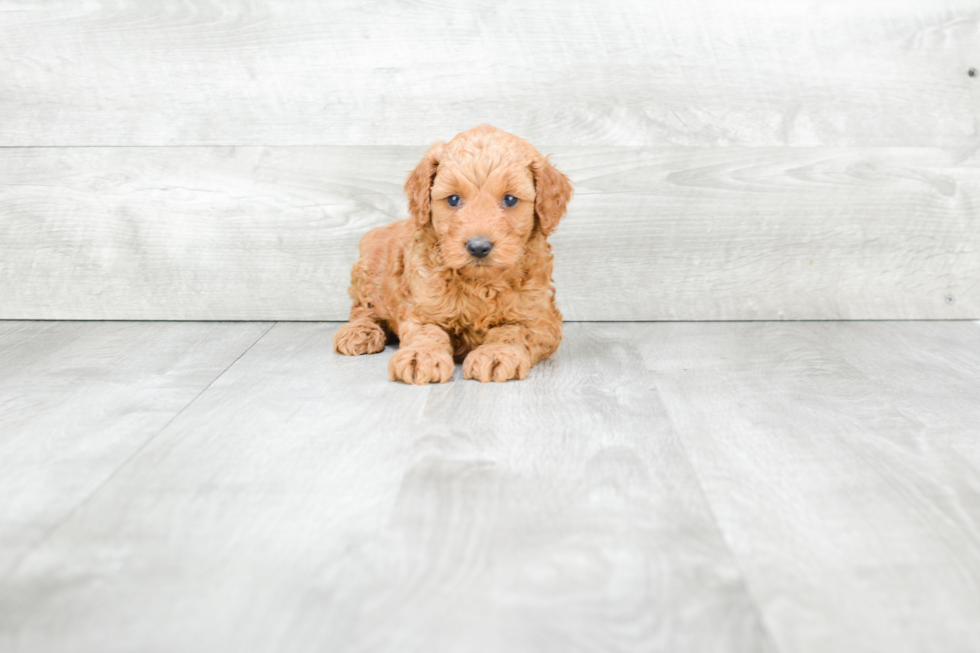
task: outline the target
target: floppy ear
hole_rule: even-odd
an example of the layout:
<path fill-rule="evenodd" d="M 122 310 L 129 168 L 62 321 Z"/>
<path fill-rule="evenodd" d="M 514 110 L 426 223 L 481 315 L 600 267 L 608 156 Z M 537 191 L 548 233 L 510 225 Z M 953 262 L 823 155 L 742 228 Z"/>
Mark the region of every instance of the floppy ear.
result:
<path fill-rule="evenodd" d="M 444 143 L 437 141 L 426 153 L 415 169 L 409 175 L 403 188 L 408 198 L 409 212 L 415 223 L 416 227 L 420 229 L 426 226 L 431 220 L 431 187 L 438 168 L 439 158 L 443 151 Z"/>
<path fill-rule="evenodd" d="M 534 178 L 536 195 L 535 200 L 535 211 L 540 229 L 545 236 L 550 235 L 555 229 L 560 219 L 565 215 L 567 204 L 573 193 L 573 188 L 569 179 L 551 165 L 547 158 L 539 155 L 532 161 L 531 167 Z"/>

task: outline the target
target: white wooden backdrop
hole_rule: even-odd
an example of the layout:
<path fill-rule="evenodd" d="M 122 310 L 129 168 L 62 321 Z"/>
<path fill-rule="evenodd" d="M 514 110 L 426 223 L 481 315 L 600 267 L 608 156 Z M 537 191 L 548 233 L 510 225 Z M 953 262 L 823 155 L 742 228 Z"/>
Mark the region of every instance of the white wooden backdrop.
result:
<path fill-rule="evenodd" d="M 346 318 L 348 273 L 362 232 L 405 215 L 400 183 L 429 143 L 486 122 L 530 138 L 573 178 L 578 190 L 568 217 L 554 238 L 559 305 L 569 320 L 928 318 L 980 318 L 980 72 L 980 3 L 976 0 L 823 2 L 814 0 L 543 2 L 397 2 L 94 0 L 0 0 L 0 318 L 329 320 Z"/>

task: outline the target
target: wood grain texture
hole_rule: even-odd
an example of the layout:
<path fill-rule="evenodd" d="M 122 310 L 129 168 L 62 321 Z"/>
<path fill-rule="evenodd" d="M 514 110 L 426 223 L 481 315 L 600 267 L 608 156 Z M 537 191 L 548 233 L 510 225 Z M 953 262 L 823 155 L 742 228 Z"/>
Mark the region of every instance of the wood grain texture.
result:
<path fill-rule="evenodd" d="M 970 466 L 980 460 L 980 398 L 980 322 L 926 323 L 922 324 L 888 323 L 873 325 L 862 323 L 813 325 L 814 332 L 843 355 L 847 362 L 877 384 L 881 393 L 897 411 L 919 426 L 934 446 L 948 448 L 957 454 L 946 459 L 945 463 Z M 956 475 L 967 483 L 962 492 L 980 494 L 980 476 L 963 473 Z M 874 347 L 867 346 L 871 340 L 878 344 Z"/>
<path fill-rule="evenodd" d="M 770 633 L 781 651 L 972 651 L 980 648 L 980 455 L 976 399 L 980 394 L 980 325 L 975 323 L 773 324 L 650 324 L 637 328 L 636 338 L 728 543 L 738 559 Z"/>
<path fill-rule="evenodd" d="M 559 352 L 519 383 L 486 386 L 456 378 L 444 387 L 411 387 L 386 381 L 387 353 L 350 359 L 329 353 L 334 325 L 279 323 L 16 568 L 0 588 L 0 647 L 7 651 L 369 651 L 772 651 L 734 562 L 723 545 L 689 464 L 624 326 L 571 324 Z"/>
<path fill-rule="evenodd" d="M 980 167 L 975 150 L 923 148 L 543 148 L 576 183 L 577 193 L 555 237 L 557 300 L 567 320 L 921 319 L 980 318 Z M 423 147 L 244 148 L 5 148 L 0 155 L 0 319 L 101 319 L 344 320 L 350 307 L 346 291 L 358 239 L 369 229 L 406 215 L 400 184 L 423 152 Z"/>
<path fill-rule="evenodd" d="M 270 327 L 262 324 L 221 325 L 195 324 L 76 323 L 0 322 L 0 580 L 32 548 L 86 499 L 165 426 Z"/>
<path fill-rule="evenodd" d="M 536 141 L 561 145 L 696 146 L 925 146 L 976 147 L 980 142 L 980 82 L 966 74 L 980 60 L 980 10 L 974 0 L 867 2 L 747 2 L 626 0 L 612 3 L 549 0 L 529 5 L 515 0 L 458 4 L 439 1 L 365 2 L 121 0 L 4 0 L 0 6 L 0 145 L 421 145 L 487 121 Z"/>

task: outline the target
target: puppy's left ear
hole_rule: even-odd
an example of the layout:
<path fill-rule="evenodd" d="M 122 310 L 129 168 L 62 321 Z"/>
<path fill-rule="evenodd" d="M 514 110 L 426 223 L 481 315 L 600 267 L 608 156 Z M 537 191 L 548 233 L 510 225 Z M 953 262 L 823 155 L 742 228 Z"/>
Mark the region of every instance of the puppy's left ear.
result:
<path fill-rule="evenodd" d="M 546 157 L 538 155 L 532 160 L 531 169 L 534 177 L 536 197 L 535 202 L 535 210 L 539 228 L 546 237 L 555 230 L 559 221 L 566 213 L 566 207 L 573 193 L 573 188 L 569 178 L 552 166 Z"/>
<path fill-rule="evenodd" d="M 409 175 L 403 188 L 408 198 L 409 212 L 417 228 L 421 229 L 431 221 L 431 188 L 438 169 L 439 161 L 444 148 L 444 142 L 436 142 L 426 153 L 415 169 Z"/>

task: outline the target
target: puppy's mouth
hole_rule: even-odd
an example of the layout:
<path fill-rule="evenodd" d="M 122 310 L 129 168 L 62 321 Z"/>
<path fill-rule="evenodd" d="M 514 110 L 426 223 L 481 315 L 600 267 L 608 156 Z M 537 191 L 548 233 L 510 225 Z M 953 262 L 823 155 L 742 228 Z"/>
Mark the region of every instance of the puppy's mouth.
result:
<path fill-rule="evenodd" d="M 503 273 L 506 269 L 496 265 L 490 260 L 486 258 L 478 259 L 474 258 L 458 269 L 463 275 L 481 278 L 498 275 Z"/>

